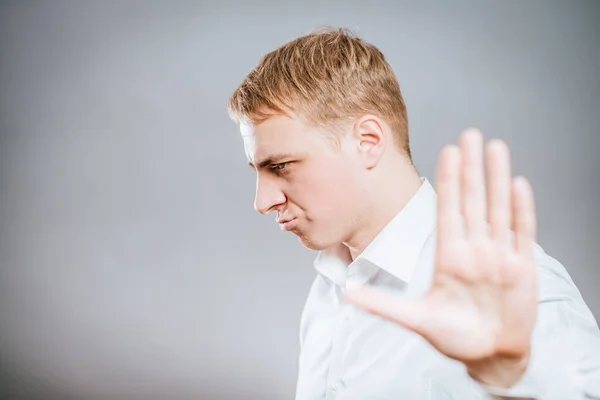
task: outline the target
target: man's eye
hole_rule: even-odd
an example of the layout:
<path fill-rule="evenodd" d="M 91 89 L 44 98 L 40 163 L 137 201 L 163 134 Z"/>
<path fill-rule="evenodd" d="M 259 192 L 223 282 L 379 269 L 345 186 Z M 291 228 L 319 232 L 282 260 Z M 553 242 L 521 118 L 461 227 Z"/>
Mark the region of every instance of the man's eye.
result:
<path fill-rule="evenodd" d="M 282 162 L 284 163 L 273 164 L 271 167 L 271 169 L 277 172 L 281 171 L 285 169 L 289 163 L 287 162 Z"/>

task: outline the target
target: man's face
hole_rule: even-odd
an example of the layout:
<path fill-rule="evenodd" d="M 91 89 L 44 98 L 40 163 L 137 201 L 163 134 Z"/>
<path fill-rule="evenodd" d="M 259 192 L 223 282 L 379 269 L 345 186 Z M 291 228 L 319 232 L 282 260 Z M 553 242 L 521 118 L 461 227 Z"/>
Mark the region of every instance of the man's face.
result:
<path fill-rule="evenodd" d="M 300 119 L 283 116 L 274 116 L 257 126 L 241 124 L 241 131 L 244 142 L 246 155 L 250 164 L 257 171 L 255 209 L 263 215 L 273 211 L 281 229 L 293 232 L 307 248 L 319 250 L 344 241 L 356 223 L 360 210 L 360 163 L 354 153 L 352 141 L 342 139 L 340 146 L 335 145 L 326 134 L 303 123 Z"/>

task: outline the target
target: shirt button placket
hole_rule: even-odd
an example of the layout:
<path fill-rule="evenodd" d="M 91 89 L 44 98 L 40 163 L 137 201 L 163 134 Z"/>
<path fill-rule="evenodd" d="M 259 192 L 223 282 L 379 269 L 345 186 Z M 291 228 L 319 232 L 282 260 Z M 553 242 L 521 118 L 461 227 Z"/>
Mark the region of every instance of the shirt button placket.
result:
<path fill-rule="evenodd" d="M 346 342 L 349 317 L 348 310 L 340 313 L 332 346 L 332 354 L 330 367 L 328 377 L 328 387 L 326 399 L 329 400 L 333 400 L 339 397 L 342 393 L 345 387 L 344 383 L 340 379 L 343 354 Z"/>

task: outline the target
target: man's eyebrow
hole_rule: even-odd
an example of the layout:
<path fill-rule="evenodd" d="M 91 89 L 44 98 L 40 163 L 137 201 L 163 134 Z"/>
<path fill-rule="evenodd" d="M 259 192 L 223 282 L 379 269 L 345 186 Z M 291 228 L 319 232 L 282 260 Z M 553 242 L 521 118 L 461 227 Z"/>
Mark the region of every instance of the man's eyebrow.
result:
<path fill-rule="evenodd" d="M 258 168 L 258 169 L 262 169 L 270 165 L 276 164 L 285 159 L 292 158 L 293 156 L 292 154 L 288 153 L 283 153 L 279 154 L 275 154 L 267 157 L 257 162 Z M 250 162 L 248 163 L 252 168 L 256 168 L 254 163 Z"/>

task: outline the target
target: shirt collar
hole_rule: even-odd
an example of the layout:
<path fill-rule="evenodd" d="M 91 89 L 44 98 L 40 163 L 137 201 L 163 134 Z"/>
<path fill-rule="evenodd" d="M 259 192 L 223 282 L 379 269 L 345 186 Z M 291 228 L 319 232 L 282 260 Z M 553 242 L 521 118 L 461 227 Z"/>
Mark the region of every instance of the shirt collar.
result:
<path fill-rule="evenodd" d="M 436 221 L 436 195 L 434 189 L 426 178 L 421 178 L 422 183 L 419 189 L 402 209 L 384 228 L 358 257 L 352 262 L 348 250 L 344 245 L 340 244 L 319 252 L 314 262 L 317 271 L 340 286 L 345 286 L 347 275 L 352 274 L 361 267 L 368 271 L 361 274 L 365 282 L 376 273 L 377 268 L 383 270 L 407 283 L 411 281 L 422 247 L 434 230 Z"/>

